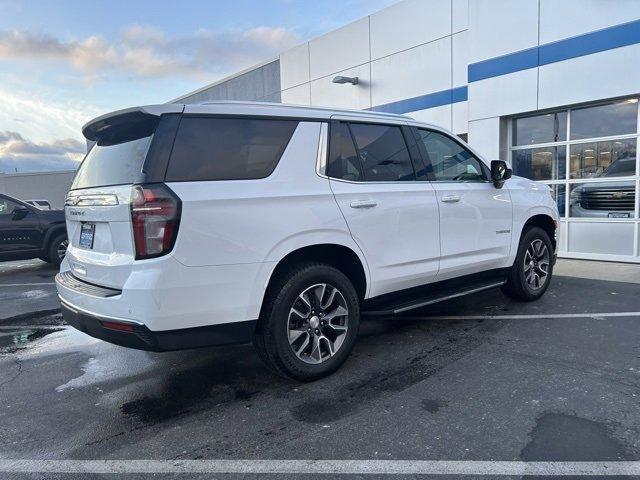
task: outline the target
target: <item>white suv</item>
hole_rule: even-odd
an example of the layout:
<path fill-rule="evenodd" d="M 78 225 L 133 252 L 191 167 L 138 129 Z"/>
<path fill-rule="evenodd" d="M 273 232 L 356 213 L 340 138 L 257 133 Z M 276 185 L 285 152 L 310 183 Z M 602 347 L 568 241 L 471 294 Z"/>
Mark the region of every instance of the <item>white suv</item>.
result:
<path fill-rule="evenodd" d="M 442 300 L 498 286 L 515 299 L 537 300 L 549 285 L 555 258 L 558 212 L 548 187 L 514 176 L 503 160 L 486 163 L 475 151 L 445 130 L 396 115 L 269 104 L 223 102 L 192 105 L 159 105 L 122 110 L 95 119 L 82 128 L 86 139 L 96 142 L 79 169 L 65 203 L 69 246 L 56 283 L 66 322 L 91 335 L 122 346 L 158 351 L 253 341 L 264 360 L 280 373 L 301 380 L 312 380 L 331 373 L 344 362 L 355 344 L 360 318 L 369 315 L 392 315 Z"/>

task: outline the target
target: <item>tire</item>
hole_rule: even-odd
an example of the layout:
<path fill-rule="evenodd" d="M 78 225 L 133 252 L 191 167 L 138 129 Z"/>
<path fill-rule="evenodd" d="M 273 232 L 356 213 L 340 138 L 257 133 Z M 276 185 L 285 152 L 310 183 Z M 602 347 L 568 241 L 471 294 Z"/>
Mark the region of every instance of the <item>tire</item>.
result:
<path fill-rule="evenodd" d="M 64 257 L 68 243 L 67 234 L 61 234 L 55 236 L 49 245 L 46 261 L 56 266 L 60 265 L 61 262 Z"/>
<path fill-rule="evenodd" d="M 503 292 L 508 296 L 514 299 L 524 301 L 533 301 L 538 299 L 544 294 L 550 283 L 553 272 L 553 247 L 548 234 L 542 229 L 538 227 L 528 227 L 522 234 L 516 258 L 507 278 L 507 282 L 502 288 Z"/>
<path fill-rule="evenodd" d="M 321 263 L 305 263 L 297 265 L 278 277 L 267 293 L 254 338 L 254 344 L 265 363 L 282 376 L 305 382 L 316 380 L 333 373 L 345 362 L 353 348 L 358 333 L 360 312 L 358 296 L 350 280 L 340 271 L 329 265 Z"/>

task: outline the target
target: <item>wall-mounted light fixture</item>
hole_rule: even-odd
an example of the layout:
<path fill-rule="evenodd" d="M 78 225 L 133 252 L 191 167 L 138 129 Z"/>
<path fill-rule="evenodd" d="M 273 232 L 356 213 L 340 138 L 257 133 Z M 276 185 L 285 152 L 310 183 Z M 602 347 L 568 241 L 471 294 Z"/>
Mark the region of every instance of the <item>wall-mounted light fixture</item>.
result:
<path fill-rule="evenodd" d="M 348 83 L 354 85 L 358 85 L 359 81 L 358 77 L 337 76 L 333 78 L 332 83 L 340 84 L 344 84 Z"/>

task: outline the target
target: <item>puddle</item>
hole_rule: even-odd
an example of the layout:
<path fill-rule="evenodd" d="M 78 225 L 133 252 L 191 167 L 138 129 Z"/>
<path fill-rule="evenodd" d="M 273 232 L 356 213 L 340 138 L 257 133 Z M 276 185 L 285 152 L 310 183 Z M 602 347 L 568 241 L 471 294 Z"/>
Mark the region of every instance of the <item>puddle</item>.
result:
<path fill-rule="evenodd" d="M 536 425 L 530 434 L 531 441 L 523 448 L 520 456 L 523 461 L 615 461 L 636 460 L 620 441 L 612 437 L 604 424 L 587 419 L 572 415 L 557 413 L 547 413 L 538 418 Z M 557 477 L 538 476 L 529 478 L 536 479 L 552 479 Z M 610 478 L 625 478 L 623 477 L 606 477 Z"/>
<path fill-rule="evenodd" d="M 167 376 L 156 380 L 157 391 L 131 399 L 120 406 L 120 410 L 124 415 L 132 416 L 145 423 L 157 423 L 192 412 L 206 409 L 216 405 L 237 402 L 247 406 L 252 398 L 260 394 L 266 389 L 282 383 L 267 372 L 255 355 L 247 355 L 240 360 L 237 355 L 237 349 L 227 348 L 200 364 L 183 370 L 169 372 Z M 191 356 L 195 354 L 184 353 Z"/>
<path fill-rule="evenodd" d="M 85 364 L 81 366 L 82 375 L 73 379 L 55 388 L 58 393 L 66 390 L 98 385 L 102 383 L 122 379 L 132 378 L 152 370 L 156 364 L 155 357 L 149 355 L 145 352 L 134 350 L 125 350 L 120 347 L 114 347 L 103 342 L 98 344 L 101 348 L 91 350 L 92 354 L 97 356 L 91 356 Z M 118 357 L 115 362 L 112 356 L 114 353 Z M 93 341 L 102 342 L 99 340 L 89 339 Z"/>
<path fill-rule="evenodd" d="M 11 353 L 26 348 L 29 343 L 33 342 L 53 333 L 63 330 L 63 328 L 35 328 L 31 329 L 20 329 L 14 332 L 0 332 L 0 353 Z"/>

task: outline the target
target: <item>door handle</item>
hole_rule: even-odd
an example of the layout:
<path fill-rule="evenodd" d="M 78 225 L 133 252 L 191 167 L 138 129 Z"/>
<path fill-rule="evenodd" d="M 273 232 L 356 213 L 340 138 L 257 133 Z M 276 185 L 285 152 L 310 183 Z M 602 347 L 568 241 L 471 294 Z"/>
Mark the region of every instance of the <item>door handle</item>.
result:
<path fill-rule="evenodd" d="M 377 202 L 374 200 L 356 200 L 358 201 L 353 201 L 350 203 L 350 207 L 353 208 L 372 208 L 376 206 L 377 206 Z"/>
<path fill-rule="evenodd" d="M 459 202 L 461 199 L 462 198 L 458 195 L 444 195 L 441 199 L 442 202 L 448 203 L 452 203 Z"/>

